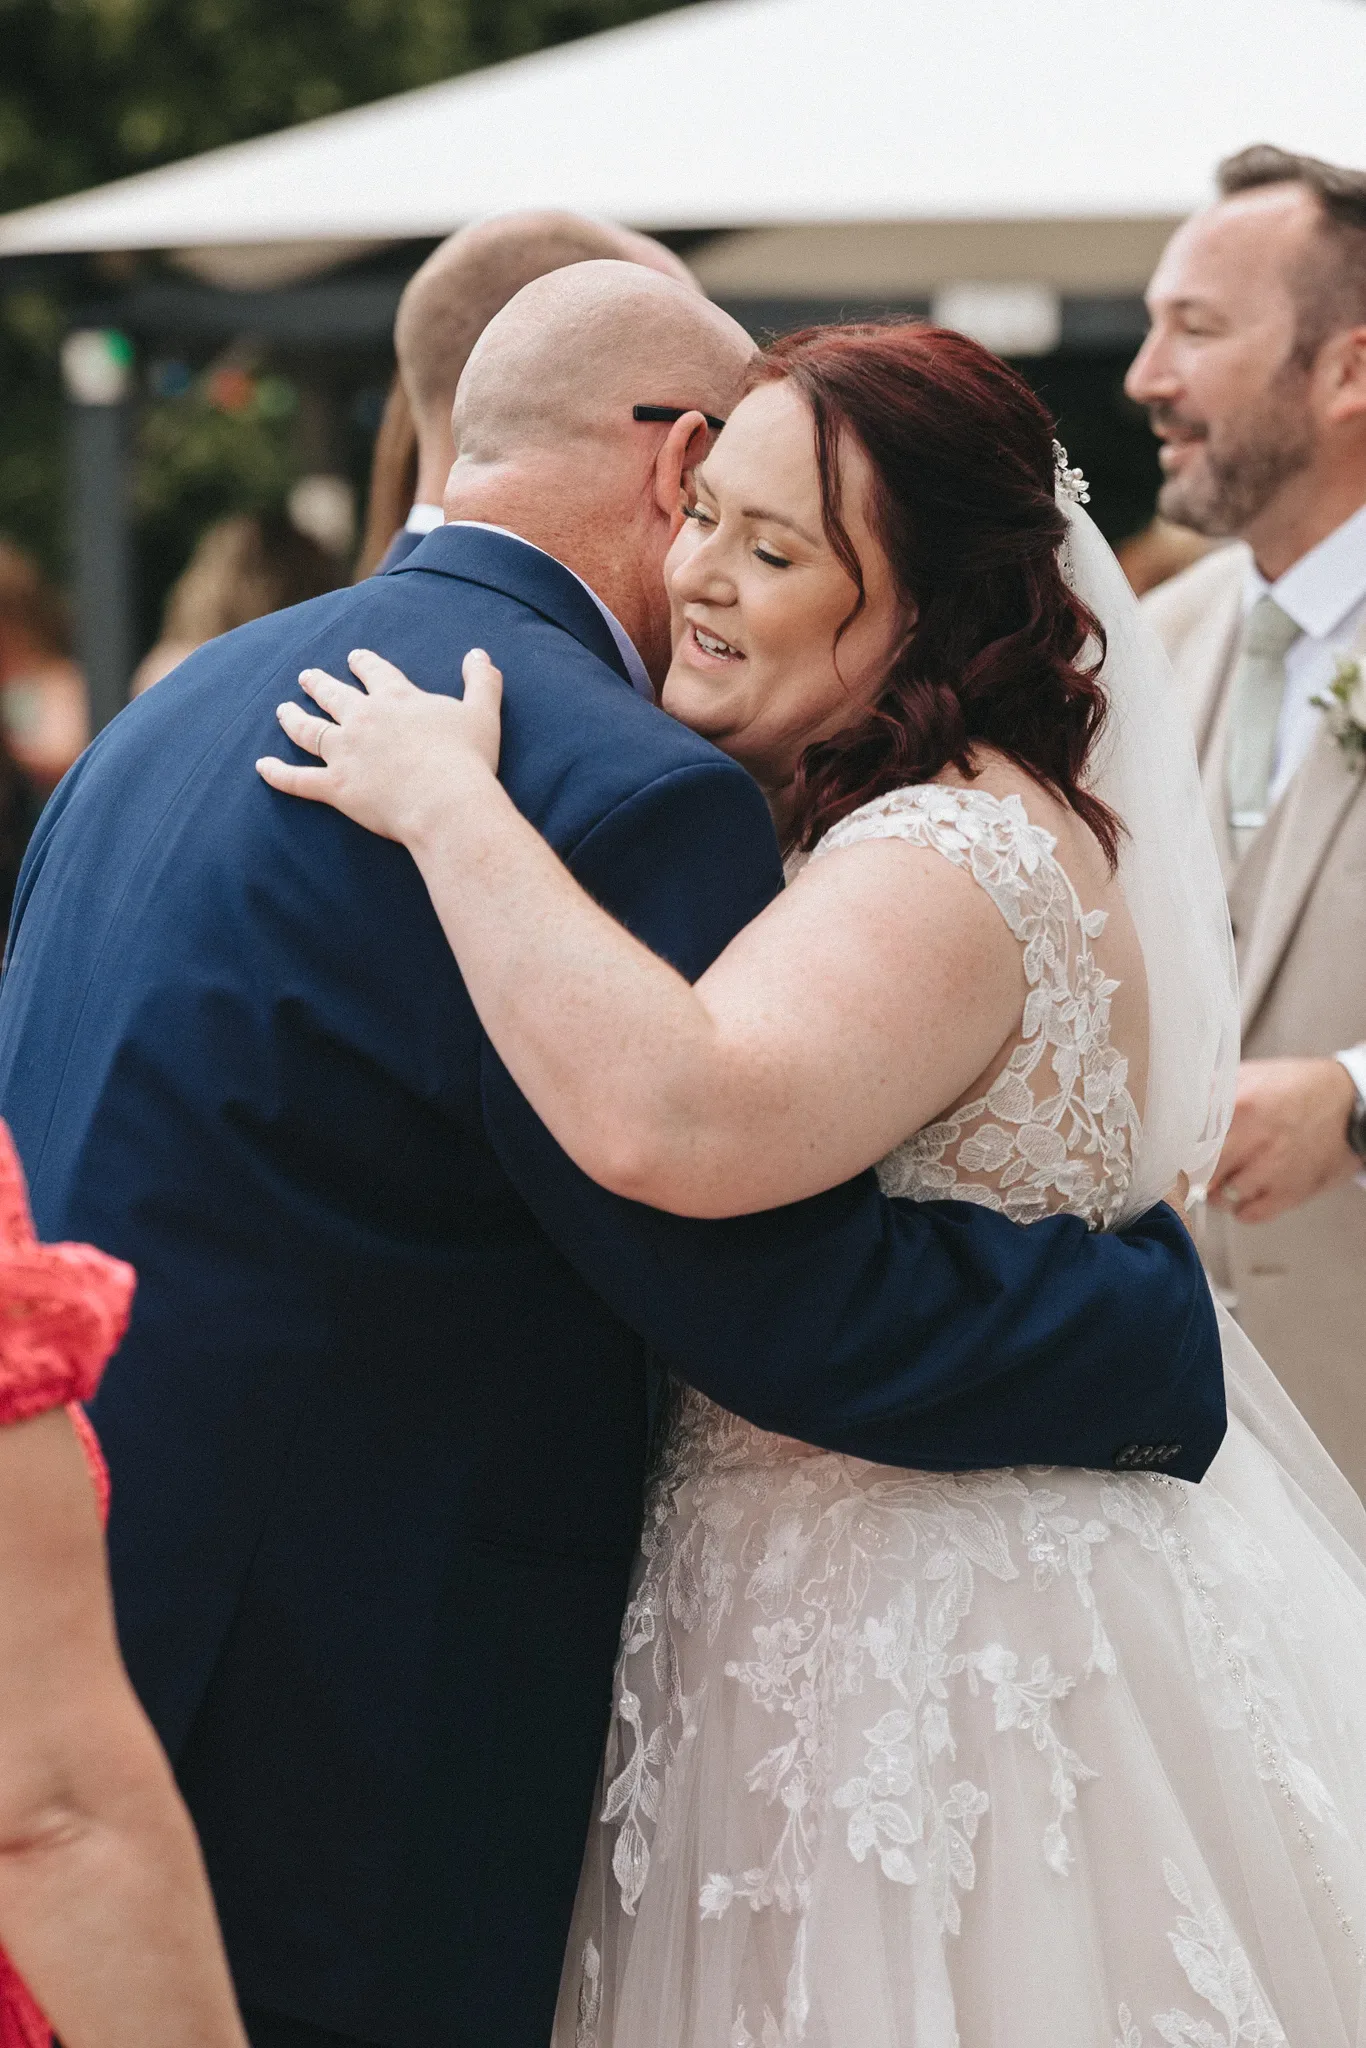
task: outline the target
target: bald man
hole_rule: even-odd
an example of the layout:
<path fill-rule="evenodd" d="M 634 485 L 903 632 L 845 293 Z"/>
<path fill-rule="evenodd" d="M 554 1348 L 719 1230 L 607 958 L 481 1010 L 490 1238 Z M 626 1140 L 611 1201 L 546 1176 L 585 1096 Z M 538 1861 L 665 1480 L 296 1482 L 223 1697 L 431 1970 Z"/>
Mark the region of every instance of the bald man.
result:
<path fill-rule="evenodd" d="M 446 480 L 455 455 L 451 415 L 457 387 L 474 345 L 490 321 L 526 285 L 561 268 L 589 260 L 612 259 L 636 263 L 696 290 L 696 282 L 686 265 L 654 237 L 564 211 L 539 210 L 502 215 L 466 227 L 444 241 L 415 272 L 400 301 L 393 334 L 399 381 L 416 436 L 416 481 L 411 505 L 389 514 L 376 535 L 371 529 L 393 503 L 393 480 L 378 473 L 384 459 L 378 446 L 371 496 L 384 498 L 385 509 L 374 503 L 368 519 L 364 567 L 388 568 L 404 558 L 441 519 Z"/>
<path fill-rule="evenodd" d="M 428 689 L 455 692 L 465 650 L 482 644 L 506 672 L 503 772 L 509 791 L 589 890 L 650 945 L 695 977 L 782 886 L 777 844 L 756 785 L 651 701 L 670 648 L 662 560 L 679 523 L 682 479 L 741 390 L 752 347 L 728 317 L 680 284 L 632 264 L 587 261 L 529 285 L 481 337 L 459 390 L 459 446 L 440 526 L 394 571 L 224 635 L 118 717 L 83 757 L 44 816 L 22 878 L 0 1008 L 0 1103 L 29 1171 L 40 1234 L 94 1240 L 131 1260 L 141 1276 L 134 1323 L 95 1408 L 115 1482 L 111 1546 L 123 1649 L 200 1829 L 254 2048 L 546 2048 L 608 1711 L 613 1660 L 640 1523 L 651 1352 L 756 1424 L 880 1462 L 946 1468 L 1018 1463 L 1110 1464 L 1121 1446 L 1185 1446 L 1173 1470 L 1198 1478 L 1223 1433 L 1218 1338 L 1190 1242 L 1168 1211 L 1128 1235 L 1089 1234 L 1068 1216 L 1020 1228 L 985 1210 L 885 1202 L 872 1175 L 782 1212 L 708 1224 L 669 1217 L 602 1193 L 560 1154 L 491 1053 L 408 853 L 265 786 L 252 763 L 283 744 L 273 712 L 305 664 L 343 673 L 351 647 L 380 648 Z"/>

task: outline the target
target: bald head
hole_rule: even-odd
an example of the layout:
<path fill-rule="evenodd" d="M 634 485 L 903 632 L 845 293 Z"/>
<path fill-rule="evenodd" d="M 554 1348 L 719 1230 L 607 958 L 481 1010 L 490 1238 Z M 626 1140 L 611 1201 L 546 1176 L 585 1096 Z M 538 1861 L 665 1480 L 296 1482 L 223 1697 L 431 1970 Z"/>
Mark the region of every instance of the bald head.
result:
<path fill-rule="evenodd" d="M 399 370 L 418 429 L 446 432 L 456 388 L 472 348 L 488 322 L 529 282 L 570 265 L 597 259 L 613 259 L 641 265 L 695 291 L 696 286 L 686 266 L 661 244 L 646 235 L 565 212 L 539 211 L 506 215 L 472 225 L 447 238 L 413 276 L 400 301 L 394 335 Z"/>
<path fill-rule="evenodd" d="M 741 326 L 693 289 L 629 261 L 597 260 L 563 268 L 528 285 L 490 322 L 473 349 L 457 393 L 454 422 L 458 451 L 443 497 L 448 520 L 478 520 L 511 529 L 573 569 L 615 613 L 657 678 L 669 665 L 669 609 L 662 576 L 665 554 L 683 519 L 684 478 L 710 445 L 705 415 L 725 417 L 740 395 L 755 347 Z M 677 410 L 678 420 L 637 422 L 632 413 L 637 403 Z"/>
<path fill-rule="evenodd" d="M 454 424 L 460 464 L 502 463 L 576 444 L 603 448 L 635 431 L 631 408 L 639 402 L 725 416 L 738 395 L 755 348 L 748 334 L 728 315 L 688 286 L 629 262 L 603 260 L 579 263 L 529 283 L 489 324 L 473 349 L 457 393 Z"/>

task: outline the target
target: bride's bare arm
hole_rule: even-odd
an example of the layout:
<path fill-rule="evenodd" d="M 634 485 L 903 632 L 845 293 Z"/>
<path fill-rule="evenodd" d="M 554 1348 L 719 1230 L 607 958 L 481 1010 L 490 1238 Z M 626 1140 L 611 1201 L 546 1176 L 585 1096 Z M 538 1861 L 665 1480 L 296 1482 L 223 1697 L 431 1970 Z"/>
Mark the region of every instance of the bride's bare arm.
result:
<path fill-rule="evenodd" d="M 326 759 L 322 768 L 260 763 L 273 787 L 329 802 L 368 828 L 406 844 L 419 868 L 485 1029 L 516 1082 L 564 1150 L 594 1179 L 613 1191 L 679 1214 L 711 1218 L 777 1206 L 839 1183 L 879 1158 L 963 1094 L 1016 1028 L 1026 992 L 1019 948 L 981 888 L 938 854 L 885 839 L 839 850 L 816 862 L 735 940 L 694 987 L 594 904 L 496 781 L 501 679 L 483 654 L 467 658 L 465 701 L 421 692 L 374 654 L 351 657 L 366 694 L 313 670 L 304 685 L 335 724 L 282 705 L 280 721 L 295 742 Z"/>

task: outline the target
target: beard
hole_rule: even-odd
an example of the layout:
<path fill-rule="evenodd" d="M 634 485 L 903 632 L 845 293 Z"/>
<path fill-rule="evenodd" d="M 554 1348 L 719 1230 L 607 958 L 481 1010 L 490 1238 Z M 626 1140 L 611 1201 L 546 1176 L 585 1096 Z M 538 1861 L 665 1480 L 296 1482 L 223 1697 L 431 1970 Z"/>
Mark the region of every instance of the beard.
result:
<path fill-rule="evenodd" d="M 1272 381 L 1257 412 L 1243 415 L 1236 424 L 1215 429 L 1172 406 L 1157 405 L 1148 408 L 1153 429 L 1177 429 L 1203 445 L 1203 460 L 1198 459 L 1186 473 L 1163 482 L 1156 505 L 1162 517 L 1214 539 L 1237 536 L 1256 520 L 1286 482 L 1309 465 L 1313 454 L 1312 424 L 1303 396 L 1304 378 L 1289 365 Z"/>

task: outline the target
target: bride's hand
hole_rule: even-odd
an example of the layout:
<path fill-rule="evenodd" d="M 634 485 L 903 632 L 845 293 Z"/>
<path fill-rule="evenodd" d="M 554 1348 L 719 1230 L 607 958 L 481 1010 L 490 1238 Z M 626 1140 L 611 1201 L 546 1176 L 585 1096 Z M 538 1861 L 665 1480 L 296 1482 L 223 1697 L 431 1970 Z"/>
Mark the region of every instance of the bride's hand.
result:
<path fill-rule="evenodd" d="M 256 762 L 257 771 L 270 786 L 287 794 L 328 803 L 370 831 L 411 846 L 452 807 L 455 779 L 462 769 L 495 775 L 500 752 L 502 676 L 482 649 L 468 652 L 462 666 L 464 700 L 420 690 L 392 663 L 366 649 L 350 654 L 347 664 L 364 688 L 358 689 L 317 668 L 303 671 L 299 684 L 326 716 L 315 716 L 293 701 L 278 706 L 278 722 L 292 741 L 323 764 L 309 768 L 267 756 Z"/>

